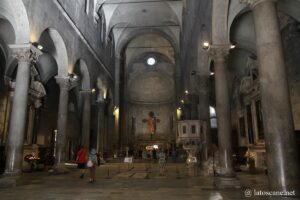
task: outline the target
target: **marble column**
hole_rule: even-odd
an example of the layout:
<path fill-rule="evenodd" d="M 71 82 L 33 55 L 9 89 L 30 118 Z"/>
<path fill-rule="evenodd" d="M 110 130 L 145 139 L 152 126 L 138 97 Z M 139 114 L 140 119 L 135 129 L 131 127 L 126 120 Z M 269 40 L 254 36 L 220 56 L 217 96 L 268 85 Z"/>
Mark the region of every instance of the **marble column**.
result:
<path fill-rule="evenodd" d="M 92 91 L 88 90 L 82 90 L 81 93 L 83 101 L 82 116 L 82 144 L 88 151 L 90 148 L 90 130 L 91 106 L 91 99 Z"/>
<path fill-rule="evenodd" d="M 216 105 L 217 122 L 218 130 L 218 136 L 219 158 L 219 168 L 217 172 L 218 176 L 215 180 L 215 186 L 218 188 L 241 188 L 240 182 L 236 179 L 232 164 L 232 155 L 231 132 L 231 113 L 230 104 L 229 91 L 227 77 L 227 70 L 226 57 L 229 53 L 230 45 L 214 45 L 210 50 L 211 55 L 214 59 L 215 81 Z"/>
<path fill-rule="evenodd" d="M 286 191 L 292 190 L 300 188 L 300 169 L 296 145 L 290 98 L 284 59 L 280 30 L 275 0 L 241 0 L 241 2 L 247 3 L 253 10 L 256 34 L 256 39 L 257 53 L 259 64 L 260 87 L 261 95 L 262 111 L 264 122 L 264 127 L 266 146 L 269 185 L 271 190 Z"/>
<path fill-rule="evenodd" d="M 233 176 L 234 174 L 232 166 L 232 162 L 231 129 L 231 116 L 230 109 L 229 94 L 227 78 L 227 72 L 226 57 L 229 52 L 229 49 L 225 44 L 224 47 L 217 47 L 212 49 L 213 59 L 214 59 L 215 81 L 216 105 L 217 120 L 218 130 L 218 142 L 220 159 L 219 161 L 220 165 L 220 169 L 219 174 L 222 176 Z"/>
<path fill-rule="evenodd" d="M 55 162 L 54 167 L 55 173 L 62 173 L 66 172 L 65 166 L 66 152 L 66 141 L 67 129 L 68 107 L 69 92 L 70 86 L 70 78 L 66 76 L 67 77 L 60 77 L 56 76 L 56 81 L 60 88 L 59 103 L 58 111 L 57 128 L 56 146 L 55 153 Z"/>
<path fill-rule="evenodd" d="M 208 156 L 209 150 L 209 148 L 211 144 L 210 127 L 210 121 L 209 102 L 209 75 L 199 75 L 199 93 L 198 91 L 199 97 L 198 116 L 199 120 L 205 122 L 206 126 L 206 129 L 202 137 L 203 141 L 202 153 L 201 158 L 204 162 L 208 160 L 209 154 Z"/>
<path fill-rule="evenodd" d="M 9 127 L 9 132 L 7 146 L 6 162 L 5 175 L 17 175 L 21 174 L 22 170 L 23 150 L 23 146 L 25 131 L 25 126 L 27 110 L 28 95 L 30 79 L 30 69 L 31 63 L 35 57 L 41 54 L 41 52 L 33 47 L 29 44 L 22 45 L 10 45 L 13 55 L 17 58 L 18 62 L 17 74 L 16 81 L 15 91 L 13 101 L 11 116 Z"/>

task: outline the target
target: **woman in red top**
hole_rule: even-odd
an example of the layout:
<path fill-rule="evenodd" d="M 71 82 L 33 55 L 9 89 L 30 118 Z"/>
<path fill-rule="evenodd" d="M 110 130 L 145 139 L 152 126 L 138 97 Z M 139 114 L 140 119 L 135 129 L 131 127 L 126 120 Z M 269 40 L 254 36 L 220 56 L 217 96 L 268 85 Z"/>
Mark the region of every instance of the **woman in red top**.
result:
<path fill-rule="evenodd" d="M 83 179 L 84 177 L 85 172 L 85 168 L 87 160 L 87 153 L 83 146 L 80 146 L 78 152 L 77 151 L 77 156 L 76 161 L 78 165 L 78 169 L 80 169 L 81 174 L 80 178 Z"/>

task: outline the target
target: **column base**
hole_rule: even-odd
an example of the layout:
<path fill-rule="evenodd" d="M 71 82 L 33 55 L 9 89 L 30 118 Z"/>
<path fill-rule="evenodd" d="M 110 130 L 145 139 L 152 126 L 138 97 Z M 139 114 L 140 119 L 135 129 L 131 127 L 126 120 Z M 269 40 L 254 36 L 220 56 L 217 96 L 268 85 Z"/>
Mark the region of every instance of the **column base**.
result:
<path fill-rule="evenodd" d="M 18 170 L 14 171 L 5 171 L 3 175 L 3 177 L 20 177 L 22 175 L 22 171 L 21 170 Z"/>
<path fill-rule="evenodd" d="M 66 165 L 58 165 L 60 166 L 56 166 L 52 169 L 54 170 L 49 171 L 50 173 L 54 175 L 59 175 L 66 174 L 70 171 L 64 166 Z"/>
<path fill-rule="evenodd" d="M 222 176 L 218 177 L 216 177 L 215 176 L 214 183 L 215 188 L 220 189 L 239 189 L 241 188 L 241 184 L 240 180 L 236 177 L 231 177 Z"/>
<path fill-rule="evenodd" d="M 7 174 L 3 174 L 0 178 L 0 188 L 9 188 L 16 187 L 21 181 L 21 175 L 20 173 L 16 174 L 10 173 L 5 173 Z"/>

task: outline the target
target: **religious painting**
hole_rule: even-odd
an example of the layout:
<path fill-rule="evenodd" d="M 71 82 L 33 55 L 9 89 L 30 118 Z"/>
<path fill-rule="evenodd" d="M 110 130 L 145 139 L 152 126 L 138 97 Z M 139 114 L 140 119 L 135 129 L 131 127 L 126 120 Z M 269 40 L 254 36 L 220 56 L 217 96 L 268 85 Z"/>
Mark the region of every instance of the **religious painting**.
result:
<path fill-rule="evenodd" d="M 148 117 L 149 117 L 147 121 L 148 127 L 148 131 L 149 129 L 150 134 L 155 134 L 156 130 L 156 118 L 154 114 L 155 113 L 151 111 L 150 113 L 149 111 Z"/>
<path fill-rule="evenodd" d="M 151 136 L 155 134 L 156 132 L 157 125 L 156 124 L 160 122 L 160 120 L 156 118 L 155 114 L 153 114 L 155 113 L 151 111 L 148 113 L 148 117 L 147 119 L 143 119 L 143 122 L 146 123 L 147 123 L 148 130 Z"/>

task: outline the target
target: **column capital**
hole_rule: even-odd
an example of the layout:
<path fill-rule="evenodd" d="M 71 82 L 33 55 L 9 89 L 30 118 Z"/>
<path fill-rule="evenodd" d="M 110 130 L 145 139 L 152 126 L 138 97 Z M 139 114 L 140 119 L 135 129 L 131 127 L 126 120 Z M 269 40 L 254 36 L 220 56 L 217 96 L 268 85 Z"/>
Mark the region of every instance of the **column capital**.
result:
<path fill-rule="evenodd" d="M 82 98 L 86 99 L 90 99 L 92 95 L 93 91 L 88 89 L 86 90 L 82 89 L 84 90 L 80 90 L 80 92 L 79 92 L 82 97 Z"/>
<path fill-rule="evenodd" d="M 259 4 L 266 2 L 275 2 L 278 0 L 240 0 L 240 3 L 246 4 L 248 6 L 252 9 Z"/>
<path fill-rule="evenodd" d="M 31 44 L 11 44 L 13 45 L 9 45 L 9 49 L 10 48 L 12 52 L 12 56 L 16 58 L 18 61 L 23 62 L 36 62 L 39 56 L 40 56 L 43 54 L 42 51 L 37 48 Z"/>
<path fill-rule="evenodd" d="M 87 94 L 87 95 L 92 94 L 93 91 L 89 89 L 82 89 L 81 91 L 80 89 L 80 94 L 84 95 Z"/>
<path fill-rule="evenodd" d="M 56 76 L 55 78 L 57 83 L 60 87 L 61 89 L 65 89 L 69 90 L 71 88 L 70 77 L 66 76 L 62 77 L 63 76 Z"/>
<path fill-rule="evenodd" d="M 209 56 L 215 60 L 222 59 L 224 59 L 229 53 L 229 52 L 231 45 L 227 44 L 223 45 L 211 45 L 211 46 L 208 51 L 209 52 Z"/>

